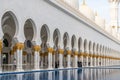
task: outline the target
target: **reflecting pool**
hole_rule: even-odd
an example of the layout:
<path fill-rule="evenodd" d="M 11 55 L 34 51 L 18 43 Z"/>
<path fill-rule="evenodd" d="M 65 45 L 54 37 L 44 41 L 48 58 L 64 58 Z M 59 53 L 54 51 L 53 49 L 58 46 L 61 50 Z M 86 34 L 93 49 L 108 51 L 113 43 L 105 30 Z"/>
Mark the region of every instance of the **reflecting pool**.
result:
<path fill-rule="evenodd" d="M 8 74 L 0 75 L 0 80 L 120 80 L 120 69 L 71 69 L 69 70 L 60 70 L 50 71 L 34 72 L 28 73 L 12 74 Z"/>

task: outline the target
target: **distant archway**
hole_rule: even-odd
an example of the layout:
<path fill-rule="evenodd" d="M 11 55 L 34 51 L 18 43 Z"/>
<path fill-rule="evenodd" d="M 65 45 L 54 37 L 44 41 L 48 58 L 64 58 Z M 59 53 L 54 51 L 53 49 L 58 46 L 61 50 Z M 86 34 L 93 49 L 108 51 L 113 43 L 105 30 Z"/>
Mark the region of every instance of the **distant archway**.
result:
<path fill-rule="evenodd" d="M 55 29 L 53 35 L 53 41 L 56 47 L 57 46 L 58 46 L 60 42 L 61 37 L 59 29 Z"/>
<path fill-rule="evenodd" d="M 82 48 L 83 44 L 82 46 L 83 42 L 81 36 L 78 40 L 78 46 L 79 52 L 82 52 Z"/>
<path fill-rule="evenodd" d="M 75 48 L 76 44 L 76 36 L 74 34 L 71 39 L 71 44 L 72 48 Z"/>
<path fill-rule="evenodd" d="M 84 42 L 84 52 L 87 52 L 88 46 L 87 39 L 85 39 Z"/>
<path fill-rule="evenodd" d="M 37 32 L 36 33 L 36 28 L 35 24 L 32 19 L 27 19 L 24 25 L 24 33 L 26 40 L 28 40 L 32 41 L 34 39 Z"/>
<path fill-rule="evenodd" d="M 16 17 L 14 13 L 10 11 L 9 11 L 5 13 L 4 14 L 2 17 L 1 24 L 3 33 L 5 34 L 5 33 L 9 34 L 12 38 L 16 35 L 17 35 L 19 27 L 18 29 L 18 22 Z"/>
<path fill-rule="evenodd" d="M 41 28 L 40 32 L 41 42 L 42 40 L 41 49 L 41 53 L 40 54 L 44 55 L 42 56 L 41 57 L 42 67 L 48 67 L 48 47 L 51 47 L 49 45 L 50 35 L 50 31 L 47 25 L 45 23 Z M 44 63 L 44 64 L 43 65 L 43 63 Z"/>
<path fill-rule="evenodd" d="M 63 38 L 64 49 L 66 47 L 68 47 L 69 43 L 69 36 L 67 32 L 65 32 Z"/>

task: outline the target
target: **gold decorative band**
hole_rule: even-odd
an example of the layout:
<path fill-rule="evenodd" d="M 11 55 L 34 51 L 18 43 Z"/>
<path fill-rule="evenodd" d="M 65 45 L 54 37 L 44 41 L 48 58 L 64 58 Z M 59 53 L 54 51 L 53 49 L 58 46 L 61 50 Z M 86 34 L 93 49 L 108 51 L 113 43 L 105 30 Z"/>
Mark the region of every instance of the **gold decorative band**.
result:
<path fill-rule="evenodd" d="M 39 52 L 41 49 L 42 48 L 38 45 L 36 45 L 33 47 L 34 51 L 35 51 Z"/>
<path fill-rule="evenodd" d="M 53 52 L 53 48 L 48 48 L 48 52 L 51 53 Z"/>
<path fill-rule="evenodd" d="M 16 43 L 15 48 L 16 46 L 16 49 L 22 50 L 24 48 L 24 44 L 22 43 Z"/>
<path fill-rule="evenodd" d="M 77 56 L 78 55 L 78 51 L 75 51 L 74 54 L 75 55 Z"/>
<path fill-rule="evenodd" d="M 70 55 L 71 55 L 71 51 L 69 50 L 67 50 L 67 54 Z"/>
<path fill-rule="evenodd" d="M 64 52 L 64 50 L 62 49 L 60 49 L 58 50 L 59 54 L 63 54 Z"/>
<path fill-rule="evenodd" d="M 79 53 L 78 55 L 79 57 L 84 56 L 84 53 Z"/>

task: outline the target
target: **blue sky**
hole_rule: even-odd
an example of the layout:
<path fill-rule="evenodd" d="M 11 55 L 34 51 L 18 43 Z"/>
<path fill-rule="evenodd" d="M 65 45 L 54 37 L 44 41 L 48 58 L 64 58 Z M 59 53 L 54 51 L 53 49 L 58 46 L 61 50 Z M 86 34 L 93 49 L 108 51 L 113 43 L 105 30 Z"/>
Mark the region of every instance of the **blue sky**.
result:
<path fill-rule="evenodd" d="M 109 22 L 110 18 L 109 8 L 110 6 L 108 0 L 86 0 L 86 4 L 95 11 L 99 12 L 98 13 L 101 17 L 106 19 L 106 22 Z M 80 1 L 80 5 L 81 4 L 83 0 L 78 0 Z M 119 17 L 119 25 L 120 23 L 120 15 Z M 119 15 L 120 13 L 120 9 L 119 10 Z M 118 7 L 120 8 L 120 6 Z"/>

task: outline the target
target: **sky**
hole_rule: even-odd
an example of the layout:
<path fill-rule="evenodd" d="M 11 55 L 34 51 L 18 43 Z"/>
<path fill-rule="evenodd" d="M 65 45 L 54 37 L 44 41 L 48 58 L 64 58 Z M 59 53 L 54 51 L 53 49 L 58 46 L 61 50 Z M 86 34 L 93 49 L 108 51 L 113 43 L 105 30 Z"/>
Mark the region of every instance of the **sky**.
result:
<path fill-rule="evenodd" d="M 105 18 L 106 22 L 108 23 L 110 19 L 110 12 L 109 14 L 110 6 L 108 0 L 86 0 L 86 4 L 94 11 L 97 11 L 99 15 L 103 18 Z M 80 4 L 81 4 L 83 0 L 79 0 Z M 120 14 L 119 16 L 119 26 L 120 24 Z M 120 9 L 119 10 L 119 15 L 120 13 Z M 119 7 L 120 8 L 120 4 Z"/>

